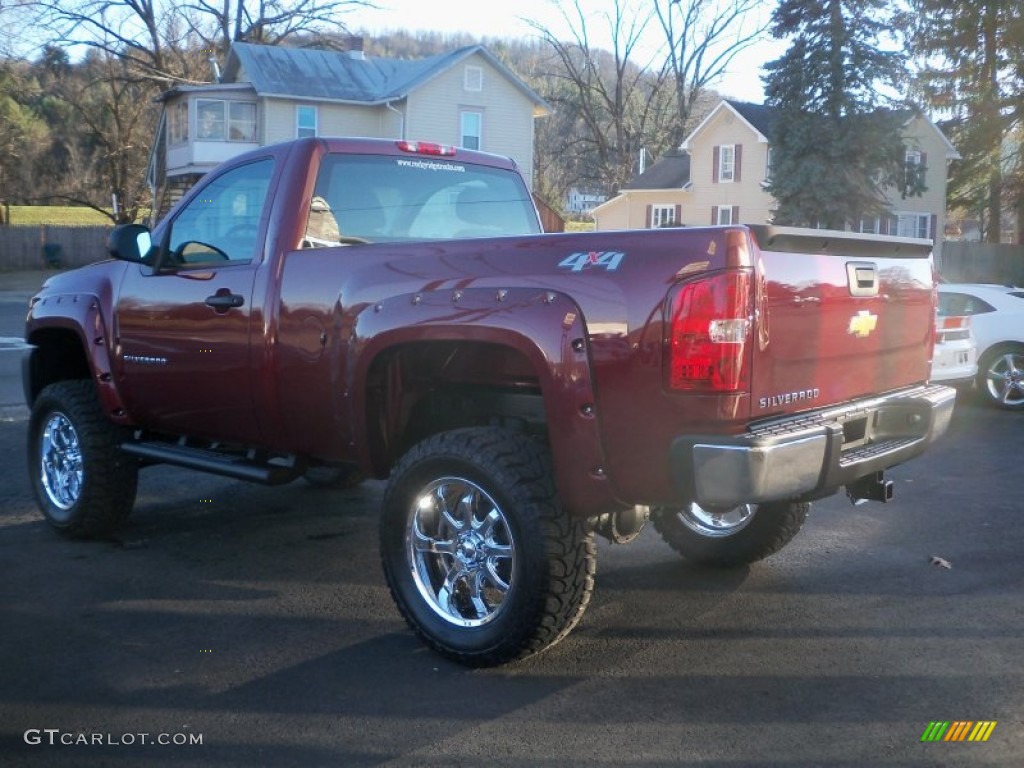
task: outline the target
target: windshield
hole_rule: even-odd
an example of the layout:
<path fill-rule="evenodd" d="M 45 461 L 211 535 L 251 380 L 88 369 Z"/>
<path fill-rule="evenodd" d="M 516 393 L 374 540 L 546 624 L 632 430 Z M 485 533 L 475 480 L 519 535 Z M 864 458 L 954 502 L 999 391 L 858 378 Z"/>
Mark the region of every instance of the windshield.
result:
<path fill-rule="evenodd" d="M 315 188 L 304 245 L 308 247 L 360 241 L 378 242 L 511 236 L 538 233 L 540 229 L 533 202 L 519 175 L 511 171 L 470 164 L 448 158 L 347 155 L 328 154 L 322 162 Z"/>

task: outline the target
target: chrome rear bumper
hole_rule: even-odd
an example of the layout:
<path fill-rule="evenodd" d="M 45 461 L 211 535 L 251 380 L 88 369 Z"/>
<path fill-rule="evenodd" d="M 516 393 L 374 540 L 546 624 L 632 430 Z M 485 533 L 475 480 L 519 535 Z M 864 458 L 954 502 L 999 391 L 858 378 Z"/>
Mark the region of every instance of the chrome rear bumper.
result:
<path fill-rule="evenodd" d="M 857 479 L 891 467 L 917 456 L 948 429 L 957 391 L 947 386 L 925 385 L 847 403 L 841 406 L 755 424 L 747 433 L 732 438 L 691 436 L 677 438 L 672 447 L 672 467 L 678 489 L 702 506 L 730 507 L 739 504 L 824 496 Z"/>

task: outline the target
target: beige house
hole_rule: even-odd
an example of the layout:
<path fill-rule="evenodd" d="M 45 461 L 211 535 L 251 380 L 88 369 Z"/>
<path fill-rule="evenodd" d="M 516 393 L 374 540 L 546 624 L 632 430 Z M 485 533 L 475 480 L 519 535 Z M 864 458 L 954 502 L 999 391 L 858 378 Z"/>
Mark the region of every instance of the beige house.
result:
<path fill-rule="evenodd" d="M 619 195 L 594 209 L 595 224 L 600 230 L 741 223 L 758 224 L 771 222 L 774 200 L 765 188 L 770 171 L 771 139 L 776 120 L 772 109 L 762 105 L 723 100 L 685 140 L 679 151 L 666 156 L 623 188 Z M 859 231 L 936 239 L 939 248 L 945 225 L 945 205 L 948 161 L 959 157 L 954 147 L 931 121 L 920 115 L 911 117 L 906 124 L 907 163 L 924 165 L 926 191 L 922 196 L 903 198 L 895 189 L 890 196 L 891 215 L 860 221 Z"/>
<path fill-rule="evenodd" d="M 208 85 L 174 87 L 162 95 L 163 110 L 150 160 L 149 180 L 158 212 L 163 213 L 202 175 L 221 162 L 256 147 L 305 136 L 351 136 L 423 140 L 512 156 L 530 184 L 533 166 L 534 119 L 550 113 L 549 105 L 483 46 L 477 45 L 418 60 L 370 58 L 360 50 L 343 52 L 234 43 L 219 81 Z"/>

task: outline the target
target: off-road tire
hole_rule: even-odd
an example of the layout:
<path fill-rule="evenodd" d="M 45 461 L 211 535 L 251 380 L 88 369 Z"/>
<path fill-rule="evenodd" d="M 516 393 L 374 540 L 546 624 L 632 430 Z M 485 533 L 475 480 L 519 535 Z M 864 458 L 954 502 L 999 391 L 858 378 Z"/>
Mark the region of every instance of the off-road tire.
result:
<path fill-rule="evenodd" d="M 44 517 L 57 532 L 70 538 L 84 539 L 104 537 L 121 525 L 129 515 L 136 497 L 138 468 L 137 461 L 121 451 L 120 444 L 126 435 L 125 431 L 108 421 L 101 408 L 93 383 L 88 380 L 67 380 L 48 385 L 40 394 L 33 405 L 28 429 L 28 462 L 33 490 Z M 58 483 L 52 473 L 44 481 L 43 472 L 44 465 L 52 467 L 61 459 L 77 468 L 74 482 Z M 62 432 L 59 439 L 50 436 L 57 431 Z"/>
<path fill-rule="evenodd" d="M 542 651 L 563 639 L 582 617 L 593 589 L 596 558 L 593 536 L 580 521 L 569 518 L 556 496 L 549 453 L 545 445 L 520 433 L 493 427 L 458 429 L 435 435 L 414 446 L 394 468 L 384 496 L 380 533 L 382 565 L 393 599 L 412 630 L 430 647 L 456 662 L 475 667 L 498 665 Z M 480 579 L 499 584 L 507 577 L 503 600 L 472 617 L 462 613 L 470 580 L 453 580 L 460 567 L 477 570 L 477 600 L 484 605 Z M 465 515 L 463 509 L 478 510 L 492 522 L 479 524 L 480 535 L 473 541 L 464 519 L 460 529 L 442 521 Z M 432 538 L 423 537 L 425 521 L 438 521 L 438 534 Z M 482 557 L 487 552 L 498 553 L 485 565 L 469 563 L 474 553 Z M 437 582 L 453 585 L 446 603 Z M 444 541 L 443 529 L 449 531 L 451 541 Z M 417 550 L 414 542 L 430 543 Z M 436 509 L 452 511 L 446 518 Z"/>
<path fill-rule="evenodd" d="M 683 521 L 683 512 L 677 509 L 659 508 L 652 510 L 652 521 L 655 528 L 666 542 L 678 553 L 688 560 L 704 566 L 729 568 L 753 563 L 778 552 L 796 536 L 805 521 L 811 507 L 810 503 L 784 502 L 758 504 L 753 515 L 743 527 L 730 534 L 714 535 L 699 533 Z"/>

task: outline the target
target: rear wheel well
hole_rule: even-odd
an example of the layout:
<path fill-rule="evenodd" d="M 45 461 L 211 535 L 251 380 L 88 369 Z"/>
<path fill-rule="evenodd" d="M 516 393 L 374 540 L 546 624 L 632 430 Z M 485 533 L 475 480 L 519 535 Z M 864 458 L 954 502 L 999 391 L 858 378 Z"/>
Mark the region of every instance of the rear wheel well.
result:
<path fill-rule="evenodd" d="M 59 381 L 91 378 L 90 367 L 80 338 L 72 331 L 64 329 L 44 329 L 33 334 L 29 341 L 34 347 L 30 354 L 26 391 L 30 406 L 39 394 L 46 386 Z"/>
<path fill-rule="evenodd" d="M 466 427 L 499 426 L 536 435 L 546 435 L 546 420 L 539 378 L 526 356 L 511 347 L 485 342 L 423 342 L 396 346 L 380 354 L 371 365 L 367 383 L 367 428 L 368 444 L 374 466 L 383 474 L 413 445 L 439 432 Z"/>

